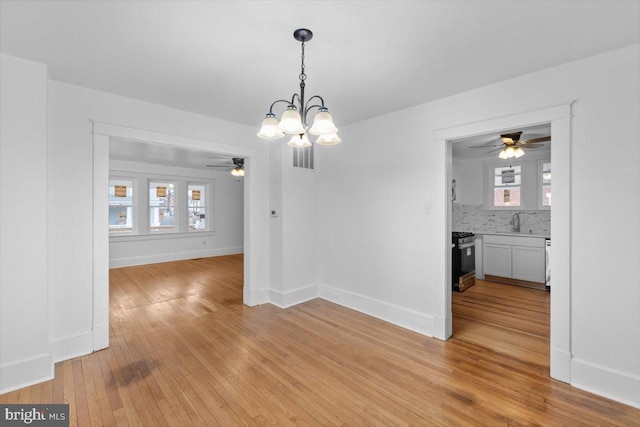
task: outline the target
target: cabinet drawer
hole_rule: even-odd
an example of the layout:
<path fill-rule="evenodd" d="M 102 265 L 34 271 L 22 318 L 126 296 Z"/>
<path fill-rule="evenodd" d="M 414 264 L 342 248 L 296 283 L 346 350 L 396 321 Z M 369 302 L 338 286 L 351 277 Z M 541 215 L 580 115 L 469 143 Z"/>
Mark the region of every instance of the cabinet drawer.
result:
<path fill-rule="evenodd" d="M 515 246 L 535 247 L 540 248 L 545 248 L 545 239 L 540 237 L 528 237 L 513 235 L 515 236 L 498 235 L 488 234 L 483 236 L 484 243 L 499 244 Z"/>

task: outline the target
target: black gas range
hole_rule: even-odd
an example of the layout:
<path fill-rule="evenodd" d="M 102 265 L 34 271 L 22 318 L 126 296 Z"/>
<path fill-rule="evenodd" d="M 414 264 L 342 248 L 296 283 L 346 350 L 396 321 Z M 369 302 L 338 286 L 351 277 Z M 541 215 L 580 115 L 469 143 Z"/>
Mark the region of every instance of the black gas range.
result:
<path fill-rule="evenodd" d="M 470 232 L 464 232 L 454 231 L 452 234 L 452 289 L 458 292 L 462 292 L 475 284 L 475 235 Z"/>

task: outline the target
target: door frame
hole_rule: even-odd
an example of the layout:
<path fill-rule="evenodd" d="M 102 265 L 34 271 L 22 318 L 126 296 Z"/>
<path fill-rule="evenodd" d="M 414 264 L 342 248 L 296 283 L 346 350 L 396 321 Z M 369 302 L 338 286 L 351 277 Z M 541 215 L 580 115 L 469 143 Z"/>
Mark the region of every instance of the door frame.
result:
<path fill-rule="evenodd" d="M 459 139 L 547 123 L 551 124 L 551 157 L 553 164 L 553 182 L 554 204 L 551 210 L 551 237 L 553 244 L 550 263 L 554 275 L 551 298 L 550 363 L 550 377 L 570 383 L 571 350 L 571 110 L 572 102 L 545 108 L 434 130 L 434 140 L 444 151 L 445 170 L 444 231 L 444 245 L 445 259 L 443 276 L 445 280 L 440 289 L 437 300 L 433 335 L 446 341 L 452 334 L 451 284 L 451 252 L 450 241 L 452 222 L 452 205 L 450 184 L 452 177 L 452 144 Z"/>
<path fill-rule="evenodd" d="M 249 225 L 258 213 L 253 207 L 259 197 L 257 176 L 251 172 L 262 160 L 257 155 L 257 150 L 250 148 L 144 130 L 118 125 L 92 121 L 93 127 L 93 274 L 92 288 L 93 296 L 92 322 L 94 351 L 109 347 L 109 244 L 108 221 L 108 201 L 107 192 L 109 176 L 109 142 L 111 137 L 133 142 L 140 142 L 213 153 L 231 155 L 245 158 L 244 195 L 244 269 L 243 302 L 249 306 L 253 306 L 263 301 L 258 301 L 258 277 L 253 273 L 256 262 L 257 244 L 264 236 L 260 236 L 265 230 L 252 229 Z"/>

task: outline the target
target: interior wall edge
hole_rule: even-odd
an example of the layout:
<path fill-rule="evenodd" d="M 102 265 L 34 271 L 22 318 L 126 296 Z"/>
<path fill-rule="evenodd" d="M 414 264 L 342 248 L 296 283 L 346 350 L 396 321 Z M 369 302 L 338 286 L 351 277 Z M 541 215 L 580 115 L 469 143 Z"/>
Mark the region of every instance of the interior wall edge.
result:
<path fill-rule="evenodd" d="M 47 353 L 31 358 L 0 366 L 0 394 L 6 393 L 36 384 L 54 379 L 54 366 L 51 354 Z"/>
<path fill-rule="evenodd" d="M 618 401 L 627 405 L 640 409 L 640 376 L 627 373 L 589 362 L 574 357 L 571 362 L 571 385 L 577 388 Z"/>

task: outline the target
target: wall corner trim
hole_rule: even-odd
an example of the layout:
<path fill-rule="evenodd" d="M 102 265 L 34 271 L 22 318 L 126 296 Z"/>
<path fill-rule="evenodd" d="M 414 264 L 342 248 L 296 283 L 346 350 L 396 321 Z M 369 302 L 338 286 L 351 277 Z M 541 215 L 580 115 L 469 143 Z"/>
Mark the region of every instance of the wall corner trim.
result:
<path fill-rule="evenodd" d="M 54 375 L 54 366 L 51 354 L 47 353 L 31 358 L 0 366 L 0 394 L 7 393 L 22 388 L 53 379 Z"/>
<path fill-rule="evenodd" d="M 269 292 L 269 302 L 274 305 L 280 308 L 286 308 L 314 299 L 318 297 L 318 287 L 314 284 L 309 286 L 303 287 L 283 292 L 270 289 Z"/>
<path fill-rule="evenodd" d="M 575 387 L 604 397 L 609 398 L 640 409 L 640 376 L 620 371 L 575 358 L 571 362 L 571 385 Z"/>
<path fill-rule="evenodd" d="M 377 318 L 412 331 L 429 337 L 433 337 L 434 321 L 434 316 L 416 311 L 408 308 L 381 301 L 373 298 L 322 284 L 319 288 L 318 296 L 323 299 Z"/>

